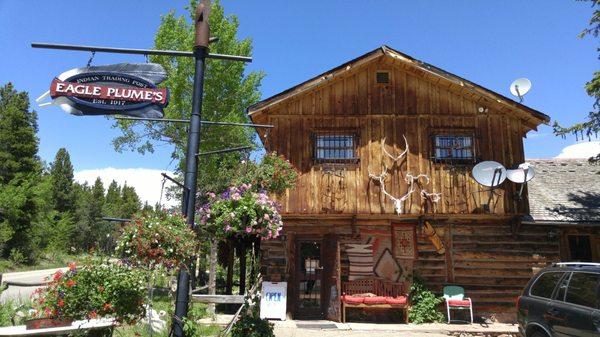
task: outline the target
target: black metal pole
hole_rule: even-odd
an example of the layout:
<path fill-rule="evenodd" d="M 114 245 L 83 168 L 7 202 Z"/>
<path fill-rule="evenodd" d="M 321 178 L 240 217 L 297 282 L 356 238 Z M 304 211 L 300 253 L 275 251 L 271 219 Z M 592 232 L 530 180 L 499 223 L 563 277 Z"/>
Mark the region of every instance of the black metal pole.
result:
<path fill-rule="evenodd" d="M 208 0 L 203 0 L 198 6 L 196 13 L 196 20 L 195 24 L 196 28 L 194 52 L 195 62 L 195 69 L 193 89 L 192 107 L 186 154 L 186 163 L 184 184 L 186 188 L 187 196 L 182 199 L 182 211 L 185 215 L 188 223 L 193 229 L 194 225 L 195 207 L 197 185 L 198 163 L 198 159 L 196 155 L 199 151 L 200 142 L 201 120 L 205 63 L 208 54 L 209 32 L 208 17 L 210 8 L 210 4 Z M 175 310 L 175 318 L 173 321 L 173 332 L 175 337 L 184 337 L 184 323 L 182 319 L 187 316 L 188 311 L 190 280 L 190 274 L 186 268 L 181 268 L 179 272 L 176 297 Z"/>

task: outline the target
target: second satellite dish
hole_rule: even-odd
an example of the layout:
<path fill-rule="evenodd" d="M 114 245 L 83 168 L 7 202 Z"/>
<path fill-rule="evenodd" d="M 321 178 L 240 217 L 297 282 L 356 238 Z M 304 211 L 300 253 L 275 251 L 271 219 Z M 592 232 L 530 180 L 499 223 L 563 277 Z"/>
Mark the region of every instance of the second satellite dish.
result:
<path fill-rule="evenodd" d="M 534 169 L 529 163 L 524 163 L 519 165 L 517 169 L 511 169 L 507 170 L 507 178 L 514 183 L 518 183 L 522 184 L 527 182 L 533 179 L 535 175 Z"/>
<path fill-rule="evenodd" d="M 530 80 L 526 78 L 519 78 L 512 82 L 510 86 L 510 90 L 511 94 L 519 98 L 520 102 L 524 101 L 523 100 L 523 96 L 529 92 L 532 86 L 532 84 Z"/>
<path fill-rule="evenodd" d="M 496 187 L 503 183 L 507 176 L 507 172 L 505 167 L 501 164 L 497 162 L 493 161 L 484 161 L 479 163 L 473 167 L 472 174 L 475 180 L 480 184 L 484 186 L 492 187 Z"/>

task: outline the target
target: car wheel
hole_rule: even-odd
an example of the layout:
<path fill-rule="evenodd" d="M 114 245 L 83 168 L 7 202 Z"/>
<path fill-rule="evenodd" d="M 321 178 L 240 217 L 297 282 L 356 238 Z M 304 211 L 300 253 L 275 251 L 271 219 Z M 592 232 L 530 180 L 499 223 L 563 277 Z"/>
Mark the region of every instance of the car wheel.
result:
<path fill-rule="evenodd" d="M 528 336 L 529 337 L 548 337 L 545 333 L 538 330 L 539 331 L 534 331 L 533 333 Z"/>

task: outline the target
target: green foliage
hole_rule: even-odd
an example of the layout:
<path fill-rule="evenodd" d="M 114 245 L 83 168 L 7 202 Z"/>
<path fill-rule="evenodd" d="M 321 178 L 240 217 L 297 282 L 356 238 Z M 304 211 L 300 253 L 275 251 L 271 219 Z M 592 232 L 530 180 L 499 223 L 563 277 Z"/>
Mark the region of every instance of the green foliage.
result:
<path fill-rule="evenodd" d="M 145 313 L 143 305 L 146 293 L 144 278 L 144 274 L 126 266 L 108 262 L 96 261 L 92 261 L 80 267 L 70 264 L 67 272 L 57 271 L 52 277 L 48 287 L 38 289 L 35 294 L 34 308 L 38 317 L 69 318 L 76 320 L 100 317 L 112 317 L 121 322 L 132 323 L 143 317 Z"/>
<path fill-rule="evenodd" d="M 75 209 L 75 197 L 73 189 L 74 181 L 73 167 L 70 158 L 69 154 L 65 148 L 60 148 L 56 154 L 54 162 L 51 164 L 50 173 L 52 185 L 52 199 L 54 203 L 54 209 L 59 212 L 65 212 L 74 213 Z"/>
<path fill-rule="evenodd" d="M 188 263 L 196 247 L 196 236 L 194 231 L 189 227 L 183 215 L 157 211 L 134 216 L 132 223 L 124 227 L 123 232 L 117 244 L 116 251 L 119 255 L 127 258 L 129 263 L 150 270 L 164 267 L 170 270 L 179 267 Z"/>
<path fill-rule="evenodd" d="M 249 315 L 243 315 L 233 326 L 231 332 L 232 337 L 274 337 L 273 324 L 265 319 L 261 319 L 258 314 L 254 313 Z"/>
<path fill-rule="evenodd" d="M 259 85 L 264 74 L 254 71 L 246 72 L 246 63 L 209 59 L 206 64 L 202 116 L 204 120 L 247 122 L 244 109 L 260 99 Z M 157 145 L 173 145 L 172 158 L 179 161 L 180 171 L 185 164 L 184 159 L 187 135 L 187 126 L 180 123 L 144 123 L 128 121 L 117 121 L 114 127 L 122 130 L 122 135 L 113 140 L 114 147 L 119 151 L 128 150 L 136 150 L 141 153 L 152 152 Z M 165 118 L 189 118 L 191 110 L 194 67 L 194 60 L 189 58 L 162 56 L 151 56 L 151 61 L 163 65 L 168 73 L 168 79 L 160 85 L 170 89 L 170 102 L 165 111 Z M 211 30 L 211 35 L 219 37 L 219 41 L 210 45 L 210 52 L 215 53 L 243 55 L 252 55 L 252 44 L 249 38 L 241 40 L 236 37 L 239 24 L 237 17 L 225 14 L 220 1 L 213 1 L 209 19 Z M 194 35 L 194 14 L 197 1 L 191 1 L 188 8 L 189 18 L 177 17 L 173 11 L 163 16 L 154 41 L 154 48 L 161 49 L 189 51 L 193 49 Z M 199 164 L 201 168 L 199 178 L 200 194 L 209 191 L 222 191 L 229 185 L 243 153 L 229 153 L 217 156 L 201 156 Z M 248 128 L 227 126 L 207 126 L 202 128 L 201 139 L 201 152 L 219 149 L 226 147 L 252 145 L 255 131 Z"/>
<path fill-rule="evenodd" d="M 410 291 L 411 305 L 409 312 L 409 322 L 417 324 L 443 322 L 444 320 L 444 314 L 438 310 L 438 306 L 443 302 L 443 297 L 438 297 L 426 288 L 422 280 L 414 276 Z"/>
<path fill-rule="evenodd" d="M 244 161 L 234 176 L 234 184 L 237 185 L 244 183 L 252 184 L 257 191 L 262 190 L 278 195 L 282 195 L 289 188 L 294 186 L 298 176 L 298 172 L 289 161 L 275 152 L 271 152 L 264 155 L 259 164 L 249 161 Z"/>
<path fill-rule="evenodd" d="M 591 80 L 586 83 L 585 87 L 587 94 L 595 99 L 593 107 L 595 110 L 588 112 L 587 120 L 567 127 L 563 127 L 556 121 L 553 123 L 554 134 L 564 138 L 569 134 L 575 135 L 577 139 L 586 137 L 589 139 L 593 135 L 597 137 L 598 132 L 600 132 L 600 71 L 595 71 Z M 591 18 L 589 22 L 589 26 L 581 32 L 580 37 L 584 37 L 590 35 L 596 38 L 600 37 L 600 8 L 600 0 L 583 0 L 590 3 L 594 10 Z M 600 153 L 588 159 L 593 163 L 600 163 Z M 597 49 L 600 55 L 600 48 Z"/>
<path fill-rule="evenodd" d="M 17 92 L 11 83 L 0 88 L 0 184 L 7 184 L 14 179 L 33 173 L 38 173 L 40 169 L 40 163 L 37 154 L 39 141 L 36 135 L 38 129 L 37 120 L 37 114 L 33 111 L 29 111 L 29 98 L 27 92 Z"/>
<path fill-rule="evenodd" d="M 29 109 L 29 98 L 27 92 L 17 92 L 9 82 L 7 85 L 0 87 L 0 252 L 5 256 L 14 248 L 19 250 L 26 255 L 27 260 L 33 260 L 37 251 L 37 246 L 31 235 L 34 219 L 38 211 L 36 196 L 36 189 L 41 169 L 41 165 L 37 153 L 38 148 L 37 127 L 37 114 Z"/>

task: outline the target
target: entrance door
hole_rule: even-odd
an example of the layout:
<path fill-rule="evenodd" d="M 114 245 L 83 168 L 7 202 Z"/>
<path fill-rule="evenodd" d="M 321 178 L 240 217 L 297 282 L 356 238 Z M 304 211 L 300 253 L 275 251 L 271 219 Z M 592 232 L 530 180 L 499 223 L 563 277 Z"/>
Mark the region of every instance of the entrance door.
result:
<path fill-rule="evenodd" d="M 297 241 L 297 251 L 296 280 L 297 284 L 296 315 L 296 319 L 320 319 L 324 317 L 322 306 L 322 284 L 323 280 L 322 275 L 323 270 L 322 263 L 322 240 L 306 240 L 302 239 Z"/>

